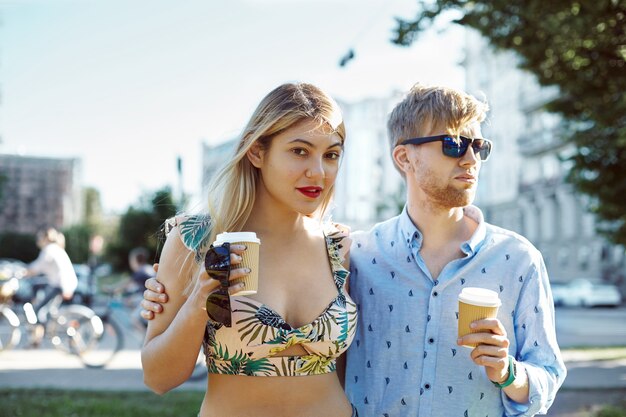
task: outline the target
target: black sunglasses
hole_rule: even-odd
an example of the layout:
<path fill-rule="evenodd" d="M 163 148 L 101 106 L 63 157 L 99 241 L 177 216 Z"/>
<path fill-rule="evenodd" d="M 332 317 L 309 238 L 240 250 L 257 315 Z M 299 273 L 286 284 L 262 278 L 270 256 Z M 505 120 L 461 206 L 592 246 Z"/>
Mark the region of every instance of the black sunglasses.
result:
<path fill-rule="evenodd" d="M 205 269 L 210 277 L 219 281 L 220 285 L 218 289 L 207 297 L 206 304 L 206 308 L 207 314 L 211 320 L 221 323 L 227 327 L 231 327 L 231 311 L 230 298 L 228 290 L 230 285 L 229 281 L 230 265 L 230 244 L 227 242 L 219 246 L 211 246 L 206 255 L 205 260 Z"/>
<path fill-rule="evenodd" d="M 444 155 L 455 158 L 459 158 L 465 155 L 471 143 L 472 151 L 483 161 L 487 160 L 491 152 L 492 147 L 492 143 L 489 139 L 475 138 L 470 138 L 463 136 L 457 136 L 446 134 L 440 135 L 408 139 L 401 142 L 402 145 L 406 145 L 410 144 L 417 145 L 431 142 L 440 141 L 442 142 L 442 151 Z"/>

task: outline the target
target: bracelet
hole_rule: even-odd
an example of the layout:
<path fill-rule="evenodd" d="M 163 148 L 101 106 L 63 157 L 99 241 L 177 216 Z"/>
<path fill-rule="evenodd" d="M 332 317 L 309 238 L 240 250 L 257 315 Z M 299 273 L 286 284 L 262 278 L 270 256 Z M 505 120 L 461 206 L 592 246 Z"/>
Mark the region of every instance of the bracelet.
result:
<path fill-rule="evenodd" d="M 508 377 L 504 382 L 500 383 L 492 381 L 491 381 L 494 385 L 495 386 L 499 388 L 504 388 L 512 384 L 514 381 L 516 377 L 517 369 L 515 358 L 513 356 L 509 355 L 508 357 L 509 361 L 509 367 L 508 371 L 509 373 Z"/>

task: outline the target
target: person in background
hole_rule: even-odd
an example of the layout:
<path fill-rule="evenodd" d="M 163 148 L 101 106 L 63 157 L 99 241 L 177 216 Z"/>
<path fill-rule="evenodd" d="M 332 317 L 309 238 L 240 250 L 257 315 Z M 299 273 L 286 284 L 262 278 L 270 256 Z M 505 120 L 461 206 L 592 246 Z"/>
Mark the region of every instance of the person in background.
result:
<path fill-rule="evenodd" d="M 44 297 L 33 308 L 40 323 L 44 323 L 47 311 L 55 303 L 59 305 L 64 300 L 71 301 L 78 284 L 78 280 L 71 261 L 65 249 L 65 239 L 62 233 L 51 227 L 47 227 L 39 231 L 36 236 L 38 246 L 41 250 L 37 258 L 27 268 L 26 277 L 39 276 L 45 276 L 46 282 Z M 36 327 L 34 344 L 38 344 L 43 334 L 43 326 Z"/>
<path fill-rule="evenodd" d="M 347 251 L 349 247 L 348 235 L 339 226 L 322 220 L 332 195 L 344 146 L 345 134 L 342 114 L 336 102 L 316 86 L 304 83 L 288 83 L 277 87 L 261 101 L 241 135 L 233 156 L 216 176 L 209 188 L 208 214 L 182 215 L 166 222 L 166 237 L 156 277 L 168 287 L 170 300 L 166 309 L 149 323 L 142 353 L 144 381 L 155 392 L 164 393 L 185 382 L 192 373 L 201 345 L 204 349 L 209 377 L 199 416 L 311 417 L 318 416 L 348 417 L 357 415 L 342 389 L 342 355 L 351 343 L 357 320 L 356 306 L 348 295 Z M 216 234 L 227 232 L 255 232 L 261 242 L 259 266 L 259 290 L 255 295 L 237 296 L 242 284 L 229 285 L 229 281 L 250 271 L 243 268 L 229 269 L 240 262 L 245 245 L 211 246 Z"/>
<path fill-rule="evenodd" d="M 149 252 L 145 247 L 136 247 L 129 252 L 128 259 L 131 275 L 127 280 L 108 290 L 122 297 L 126 306 L 134 309 L 130 314 L 134 324 L 140 329 L 144 331 L 147 326 L 147 320 L 142 317 L 141 310 L 142 310 L 139 302 L 145 289 L 145 281 L 156 276 L 156 272 L 152 265 L 148 264 Z"/>
<path fill-rule="evenodd" d="M 152 265 L 148 263 L 149 251 L 142 247 L 133 248 L 129 253 L 129 266 L 131 270 L 131 280 L 125 292 L 142 293 L 145 288 L 145 281 L 150 278 L 155 277 L 156 273 Z"/>

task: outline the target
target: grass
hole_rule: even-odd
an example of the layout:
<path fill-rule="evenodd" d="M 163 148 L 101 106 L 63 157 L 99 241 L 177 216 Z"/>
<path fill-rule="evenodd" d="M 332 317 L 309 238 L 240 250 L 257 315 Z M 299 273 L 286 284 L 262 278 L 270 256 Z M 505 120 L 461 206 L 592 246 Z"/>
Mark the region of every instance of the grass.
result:
<path fill-rule="evenodd" d="M 153 417 L 194 416 L 198 413 L 204 393 L 200 392 L 186 391 L 172 392 L 161 396 L 148 392 L 129 391 L 123 392 L 40 389 L 1 389 L 0 394 L 0 417 L 113 417 L 125 417 L 148 416 Z"/>
<path fill-rule="evenodd" d="M 49 389 L 0 389 L 0 417 L 124 417 L 147 416 L 154 417 L 187 416 L 194 416 L 198 413 L 204 393 L 199 391 L 176 391 L 160 396 L 149 392 L 137 391 L 128 391 L 122 392 L 102 391 L 61 390 Z M 589 417 L 626 417 L 626 402 L 619 406 L 606 406 Z"/>
<path fill-rule="evenodd" d="M 622 346 L 611 346 L 607 347 L 574 347 L 561 350 L 564 360 L 569 361 L 592 360 L 607 360 L 626 359 L 626 347 Z"/>
<path fill-rule="evenodd" d="M 620 407 L 608 406 L 604 408 L 597 413 L 596 413 L 595 417 L 626 417 L 626 403 L 624 406 Z"/>

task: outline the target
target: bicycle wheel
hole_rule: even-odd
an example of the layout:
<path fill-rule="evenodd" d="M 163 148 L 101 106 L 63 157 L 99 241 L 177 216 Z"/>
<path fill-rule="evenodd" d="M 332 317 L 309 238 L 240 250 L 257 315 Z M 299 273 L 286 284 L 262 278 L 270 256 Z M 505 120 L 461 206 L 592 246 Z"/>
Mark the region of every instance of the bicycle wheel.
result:
<path fill-rule="evenodd" d="M 18 316 L 9 308 L 5 306 L 0 306 L 0 351 L 7 350 L 12 348 L 19 344 L 21 337 L 20 322 Z"/>
<path fill-rule="evenodd" d="M 95 313 L 95 312 L 87 307 L 78 305 L 62 305 L 54 314 L 50 316 L 46 326 L 46 335 L 55 347 L 66 352 L 79 355 L 81 351 L 87 350 L 93 345 L 97 343 L 97 339 L 103 333 L 103 326 L 102 321 Z"/>
<path fill-rule="evenodd" d="M 109 316 L 105 316 L 102 320 L 102 331 L 95 339 L 90 341 L 88 348 L 78 350 L 77 353 L 84 365 L 89 368 L 102 368 L 109 364 L 118 351 L 123 348 L 123 336 L 122 327 Z"/>

